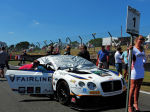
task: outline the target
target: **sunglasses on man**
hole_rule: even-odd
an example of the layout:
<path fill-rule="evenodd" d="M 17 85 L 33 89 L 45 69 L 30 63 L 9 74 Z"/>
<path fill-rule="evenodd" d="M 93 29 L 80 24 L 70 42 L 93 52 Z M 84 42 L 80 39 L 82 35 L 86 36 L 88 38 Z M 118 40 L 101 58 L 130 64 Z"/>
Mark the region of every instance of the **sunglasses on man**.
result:
<path fill-rule="evenodd" d="M 145 39 L 138 39 L 141 40 L 145 41 Z"/>

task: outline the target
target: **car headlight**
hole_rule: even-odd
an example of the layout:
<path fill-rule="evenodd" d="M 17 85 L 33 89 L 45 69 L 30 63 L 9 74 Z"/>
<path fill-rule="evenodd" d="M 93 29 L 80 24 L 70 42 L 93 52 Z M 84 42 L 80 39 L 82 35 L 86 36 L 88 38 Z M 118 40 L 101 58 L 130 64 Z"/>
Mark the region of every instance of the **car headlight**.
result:
<path fill-rule="evenodd" d="M 90 90 L 95 90 L 96 88 L 96 84 L 93 83 L 93 82 L 89 82 L 88 81 L 87 86 Z"/>
<path fill-rule="evenodd" d="M 78 82 L 78 83 L 80 87 L 86 86 L 85 85 L 85 83 L 81 81 Z"/>

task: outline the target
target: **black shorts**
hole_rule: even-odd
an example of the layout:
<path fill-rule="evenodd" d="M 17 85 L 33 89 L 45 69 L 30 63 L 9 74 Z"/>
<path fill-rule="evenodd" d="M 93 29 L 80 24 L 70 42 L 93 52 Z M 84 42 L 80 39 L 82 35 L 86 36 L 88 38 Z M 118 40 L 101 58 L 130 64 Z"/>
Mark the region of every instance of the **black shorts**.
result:
<path fill-rule="evenodd" d="M 128 70 L 128 64 L 124 64 L 124 67 L 122 67 L 126 70 Z"/>
<path fill-rule="evenodd" d="M 4 64 L 0 64 L 0 70 L 3 70 L 5 66 Z"/>

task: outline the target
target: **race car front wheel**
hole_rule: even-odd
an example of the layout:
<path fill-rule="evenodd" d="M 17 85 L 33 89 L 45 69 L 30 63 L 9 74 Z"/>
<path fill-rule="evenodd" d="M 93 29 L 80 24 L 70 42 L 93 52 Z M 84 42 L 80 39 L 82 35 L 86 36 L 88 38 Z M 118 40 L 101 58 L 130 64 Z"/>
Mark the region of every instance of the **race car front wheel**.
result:
<path fill-rule="evenodd" d="M 57 89 L 57 97 L 60 103 L 64 105 L 68 105 L 70 102 L 70 92 L 68 84 L 64 81 L 62 81 L 58 84 Z"/>

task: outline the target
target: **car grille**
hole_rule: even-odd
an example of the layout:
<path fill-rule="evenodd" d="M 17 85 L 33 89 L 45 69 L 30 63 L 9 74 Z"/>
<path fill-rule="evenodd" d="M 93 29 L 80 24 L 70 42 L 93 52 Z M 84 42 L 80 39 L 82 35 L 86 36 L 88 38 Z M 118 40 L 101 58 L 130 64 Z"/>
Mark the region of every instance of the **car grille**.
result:
<path fill-rule="evenodd" d="M 117 91 L 122 89 L 122 86 L 121 81 L 117 80 L 118 81 L 113 81 L 105 82 L 101 83 L 101 85 L 104 93 L 105 92 L 110 92 Z"/>

